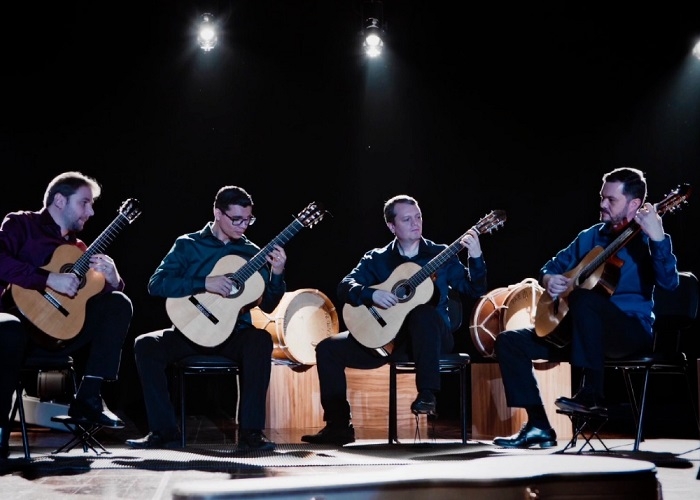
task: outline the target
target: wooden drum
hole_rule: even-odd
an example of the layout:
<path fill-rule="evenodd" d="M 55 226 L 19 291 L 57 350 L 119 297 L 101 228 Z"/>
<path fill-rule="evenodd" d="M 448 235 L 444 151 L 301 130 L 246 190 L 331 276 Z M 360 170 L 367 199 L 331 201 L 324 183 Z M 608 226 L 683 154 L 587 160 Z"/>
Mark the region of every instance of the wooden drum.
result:
<path fill-rule="evenodd" d="M 533 278 L 527 278 L 520 283 L 495 289 L 482 297 L 473 309 L 469 328 L 474 345 L 484 357 L 495 358 L 494 346 L 497 335 L 506 330 L 510 330 L 534 327 L 537 304 L 544 290 Z"/>
<path fill-rule="evenodd" d="M 268 331 L 272 336 L 274 344 L 273 353 L 273 359 L 311 366 L 316 364 L 315 347 L 323 339 L 339 333 L 339 318 L 335 307 L 328 297 L 317 289 L 306 288 L 285 293 L 281 301 L 269 316 L 258 307 L 251 309 L 251 315 L 254 326 Z"/>
<path fill-rule="evenodd" d="M 494 347 L 496 336 L 501 333 L 501 312 L 505 300 L 509 292 L 508 288 L 504 287 L 500 287 L 493 290 L 482 297 L 475 305 L 472 311 L 469 328 L 472 340 L 475 346 L 484 357 L 491 358 L 495 358 Z"/>

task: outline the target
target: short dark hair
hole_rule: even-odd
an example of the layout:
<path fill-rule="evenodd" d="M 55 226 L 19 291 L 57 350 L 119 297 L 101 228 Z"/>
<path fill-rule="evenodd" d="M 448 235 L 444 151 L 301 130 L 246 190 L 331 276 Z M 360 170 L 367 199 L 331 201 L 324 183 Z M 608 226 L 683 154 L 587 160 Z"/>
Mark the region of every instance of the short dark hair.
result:
<path fill-rule="evenodd" d="M 240 187 L 236 186 L 225 186 L 220 188 L 216 195 L 214 203 L 214 208 L 217 208 L 222 211 L 227 211 L 230 205 L 238 205 L 244 207 L 252 206 L 254 205 L 252 197 L 247 191 Z"/>
<path fill-rule="evenodd" d="M 641 170 L 634 168 L 617 168 L 605 174 L 602 178 L 604 182 L 619 182 L 623 184 L 623 193 L 628 200 L 638 198 L 644 203 L 647 195 L 647 184 L 644 174 Z"/>
<path fill-rule="evenodd" d="M 52 179 L 48 185 L 43 198 L 44 207 L 47 207 L 53 203 L 56 194 L 60 194 L 67 198 L 74 194 L 80 187 L 87 186 L 92 190 L 93 199 L 97 199 L 101 193 L 101 187 L 95 179 L 77 171 L 69 171 L 58 175 Z"/>
<path fill-rule="evenodd" d="M 391 198 L 385 202 L 384 207 L 384 218 L 386 223 L 393 223 L 395 219 L 396 215 L 394 208 L 396 204 L 401 203 L 418 206 L 418 203 L 416 199 L 408 195 L 403 194 L 401 195 L 397 195 Z"/>

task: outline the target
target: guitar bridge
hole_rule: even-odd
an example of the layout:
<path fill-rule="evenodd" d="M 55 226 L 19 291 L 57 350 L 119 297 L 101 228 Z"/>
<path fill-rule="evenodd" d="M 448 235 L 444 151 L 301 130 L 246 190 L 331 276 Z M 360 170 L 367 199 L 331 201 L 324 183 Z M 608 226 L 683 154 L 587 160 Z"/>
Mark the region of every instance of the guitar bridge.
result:
<path fill-rule="evenodd" d="M 214 324 L 219 324 L 219 319 L 215 316 L 207 309 L 203 306 L 199 300 L 194 296 L 190 296 L 189 301 L 208 319 Z"/>
<path fill-rule="evenodd" d="M 56 310 L 66 317 L 69 315 L 69 311 L 63 307 L 59 300 L 57 299 L 47 291 L 43 291 L 42 295 Z"/>
<path fill-rule="evenodd" d="M 381 316 L 375 307 L 369 307 L 368 309 L 373 318 L 378 322 L 380 326 L 385 327 L 387 324 L 383 317 Z"/>

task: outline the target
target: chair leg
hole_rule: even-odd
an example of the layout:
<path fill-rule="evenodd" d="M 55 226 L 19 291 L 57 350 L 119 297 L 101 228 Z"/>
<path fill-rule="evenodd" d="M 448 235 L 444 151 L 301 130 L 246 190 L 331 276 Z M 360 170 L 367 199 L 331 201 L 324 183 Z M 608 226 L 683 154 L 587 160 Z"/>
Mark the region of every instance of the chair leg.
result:
<path fill-rule="evenodd" d="M 185 384 L 185 379 L 184 369 L 179 369 L 177 375 L 178 383 L 179 387 L 180 405 L 180 415 L 181 437 L 181 447 L 184 448 L 186 447 L 186 440 L 187 436 L 186 425 L 186 407 Z"/>
<path fill-rule="evenodd" d="M 459 381 L 460 391 L 460 411 L 461 433 L 462 444 L 466 444 L 468 432 L 467 427 L 467 402 L 466 398 L 467 382 L 467 365 L 460 367 L 459 373 L 460 383 Z"/>
<path fill-rule="evenodd" d="M 640 427 L 639 425 L 640 421 L 640 409 L 641 407 L 637 400 L 636 392 L 633 385 L 632 376 L 628 370 L 623 368 L 622 371 L 623 380 L 630 404 L 632 413 L 633 421 L 635 428 L 635 433 L 638 434 Z"/>
<path fill-rule="evenodd" d="M 646 408 L 647 392 L 650 375 L 650 369 L 646 369 L 644 375 L 644 379 L 641 398 L 641 402 L 639 408 L 638 414 L 637 429 L 635 441 L 633 451 L 638 451 L 640 443 L 643 438 L 643 427 L 645 408 Z"/>
<path fill-rule="evenodd" d="M 694 403 L 693 389 L 691 385 L 690 379 L 687 372 L 684 375 L 688 392 L 688 400 L 691 407 L 692 415 L 694 416 L 696 428 L 698 432 L 697 436 L 700 440 L 700 418 L 698 414 L 698 410 Z"/>
<path fill-rule="evenodd" d="M 391 444 L 398 443 L 397 418 L 397 371 L 396 366 L 390 362 L 389 398 L 389 428 L 388 443 Z"/>
<path fill-rule="evenodd" d="M 23 391 L 23 387 L 20 383 L 16 390 L 16 398 L 10 417 L 10 423 L 14 420 L 16 414 L 19 413 L 22 438 L 25 459 L 30 460 L 31 458 L 28 437 L 28 433 L 26 423 L 26 419 L 22 396 Z"/>

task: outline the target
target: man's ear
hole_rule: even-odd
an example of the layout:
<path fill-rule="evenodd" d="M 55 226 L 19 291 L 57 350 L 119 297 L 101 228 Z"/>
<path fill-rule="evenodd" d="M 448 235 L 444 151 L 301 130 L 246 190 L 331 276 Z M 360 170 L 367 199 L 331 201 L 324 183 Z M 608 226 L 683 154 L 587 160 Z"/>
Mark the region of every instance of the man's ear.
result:
<path fill-rule="evenodd" d="M 64 208 L 67 202 L 67 198 L 62 194 L 61 193 L 57 193 L 55 194 L 53 203 L 57 206 L 56 207 L 61 209 Z"/>

